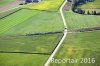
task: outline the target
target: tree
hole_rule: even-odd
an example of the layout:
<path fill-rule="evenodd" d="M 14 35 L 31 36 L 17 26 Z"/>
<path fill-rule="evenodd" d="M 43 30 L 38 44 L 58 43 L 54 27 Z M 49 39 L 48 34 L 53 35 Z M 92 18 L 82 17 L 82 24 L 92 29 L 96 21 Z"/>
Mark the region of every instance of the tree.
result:
<path fill-rule="evenodd" d="M 29 3 L 33 2 L 31 1 L 33 0 L 27 0 L 24 2 Z"/>
<path fill-rule="evenodd" d="M 82 14 L 85 14 L 85 10 L 81 10 L 83 11 Z"/>
<path fill-rule="evenodd" d="M 93 10 L 91 14 L 94 15 L 94 11 Z"/>
<path fill-rule="evenodd" d="M 95 10 L 93 14 L 94 15 L 96 15 L 97 14 Z"/>
<path fill-rule="evenodd" d="M 87 12 L 88 15 L 90 15 L 89 9 Z"/>
<path fill-rule="evenodd" d="M 33 2 L 38 2 L 38 0 L 33 0 Z"/>

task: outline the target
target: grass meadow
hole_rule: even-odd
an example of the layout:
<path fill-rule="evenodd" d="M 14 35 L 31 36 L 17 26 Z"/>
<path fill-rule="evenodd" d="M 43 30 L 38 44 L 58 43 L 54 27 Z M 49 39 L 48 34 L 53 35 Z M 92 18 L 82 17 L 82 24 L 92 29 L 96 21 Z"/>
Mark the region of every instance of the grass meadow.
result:
<path fill-rule="evenodd" d="M 51 53 L 54 49 L 55 47 L 61 39 L 63 34 L 61 33 L 52 34 L 36 35 L 27 36 L 27 35 L 37 33 L 53 32 L 62 31 L 64 30 L 64 27 L 62 19 L 60 14 L 58 11 L 59 8 L 64 1 L 65 0 L 45 0 L 43 1 L 38 3 L 34 3 L 21 6 L 20 6 L 22 9 L 12 14 L 11 13 L 17 9 L 13 10 L 12 10 L 2 13 L 0 13 L 0 22 L 0 66 L 43 66 L 49 57 Z M 100 36 L 100 31 L 94 31 L 96 32 L 91 32 L 69 33 L 64 41 L 56 55 L 55 54 L 54 58 L 59 59 L 70 58 L 74 59 L 78 59 L 78 62 L 76 63 L 59 63 L 61 64 L 55 63 L 50 63 L 50 65 L 48 66 L 100 66 L 99 62 L 100 54 L 100 42 L 99 38 L 100 40 L 99 34 Z M 65 18 L 67 23 L 68 29 L 75 29 L 88 28 L 99 27 L 100 25 L 100 16 L 88 15 L 83 15 L 74 13 L 71 11 L 64 11 Z M 83 4 L 85 5 L 79 7 L 83 8 L 90 8 L 90 5 L 91 7 L 91 8 L 97 8 L 99 7 L 98 2 L 99 4 L 99 0 L 94 1 L 96 2 L 95 4 L 91 2 L 92 3 Z M 95 58 L 95 63 L 80 63 L 80 58 Z M 7 2 L 6 0 L 5 4 Z M 6 17 L 3 16 L 8 15 L 6 16 Z M 2 5 L 1 3 L 0 6 Z"/>
<path fill-rule="evenodd" d="M 0 51 L 11 52 L 22 52 L 37 53 L 51 53 L 52 52 L 54 48 L 60 40 L 62 37 L 62 33 L 57 33 L 59 34 L 53 34 L 39 35 L 25 36 L 17 36 L 13 37 L 9 36 L 4 37 L 0 37 Z"/>
<path fill-rule="evenodd" d="M 6 37 L 0 37 L 0 65 L 3 66 L 43 66 L 43 65 L 46 61 L 47 59 L 50 55 L 57 44 L 60 40 L 62 36 L 62 34 L 60 33 L 58 34 L 54 34 L 40 35 L 26 36 L 22 36 L 10 37 L 12 36 L 8 37 L 10 36 Z"/>
<path fill-rule="evenodd" d="M 89 2 L 85 4 L 79 6 L 79 8 L 86 9 L 100 9 L 100 0 L 94 0 L 94 2 Z"/>
<path fill-rule="evenodd" d="M 16 9 L 12 9 L 4 12 L 0 12 L 0 20 L 5 17 L 14 13 L 20 10 L 22 8 L 14 8 Z"/>
<path fill-rule="evenodd" d="M 99 27 L 100 25 L 100 16 L 92 15 L 85 15 L 74 13 L 71 11 L 64 11 L 65 17 L 67 24 L 68 28 L 71 29 L 75 29 L 86 28 Z"/>
<path fill-rule="evenodd" d="M 47 12 L 43 11 L 31 10 L 23 9 L 19 11 L 4 18 L 0 20 L 0 34 L 1 36 L 6 35 L 11 35 L 26 34 L 30 34 L 42 32 L 52 32 L 59 31 L 63 30 L 64 26 L 63 28 L 63 24 L 60 14 L 57 12 Z"/>
<path fill-rule="evenodd" d="M 100 31 L 98 30 L 99 31 L 87 32 L 69 32 L 67 36 L 62 45 L 54 57 L 55 61 L 56 62 L 52 62 L 48 65 L 51 66 L 100 66 L 99 61 L 100 63 L 100 44 L 99 46 L 100 42 L 100 36 L 99 38 Z M 100 25 L 100 16 L 92 15 L 83 15 L 75 13 L 74 14 L 71 10 L 69 11 L 64 11 L 65 18 L 67 23 L 68 29 L 77 29 L 88 28 L 99 27 Z M 72 59 L 77 60 L 77 62 L 73 62 L 73 61 L 70 62 L 68 61 L 64 63 L 63 62 L 59 63 L 59 61 L 64 60 L 66 59 Z M 82 58 L 84 59 L 83 63 L 81 59 Z M 58 61 L 56 60 L 57 58 L 58 60 Z M 86 60 L 87 59 L 89 60 Z"/>
<path fill-rule="evenodd" d="M 62 31 L 64 28 L 60 13 L 56 11 L 58 10 L 60 6 L 63 2 L 63 0 L 54 0 L 56 1 L 45 0 L 45 1 L 38 3 L 31 4 L 23 6 L 22 5 L 22 9 L 18 11 L 15 11 L 18 9 L 8 10 L 10 11 L 0 13 L 0 20 L 0 66 L 43 66 L 54 49 L 55 47 L 58 43 L 62 37 L 63 34 L 62 33 L 56 34 L 37 35 L 25 36 L 27 34 L 42 33 L 49 32 L 53 32 Z M 40 11 L 42 10 L 50 10 L 48 11 Z M 55 11 L 57 12 L 49 12 L 51 11 Z M 27 7 L 29 9 L 26 9 Z M 35 9 L 37 10 L 32 10 Z M 23 9 L 24 7 L 25 9 Z M 3 18 L 1 17 L 5 17 Z M 24 36 L 22 36 L 23 34 Z M 57 1 L 59 2 L 56 2 Z"/>
<path fill-rule="evenodd" d="M 48 59 L 49 55 L 45 55 L 33 54 L 27 54 L 13 53 L 0 53 L 0 66 L 43 66 L 47 59 Z"/>
<path fill-rule="evenodd" d="M 70 59 L 68 58 L 73 59 L 77 59 L 79 60 L 75 63 L 68 63 L 70 62 L 64 63 L 54 63 L 50 62 L 52 63 L 48 66 L 100 66 L 100 62 L 99 64 L 100 58 L 99 60 L 100 56 L 100 50 L 99 52 L 100 48 L 100 44 L 99 46 L 100 42 L 100 39 L 99 41 L 100 37 L 99 38 L 100 31 L 95 31 L 97 32 L 92 32 L 78 33 L 68 33 L 68 34 L 65 40 L 57 53 L 54 58 L 57 59 Z M 94 61 L 93 63 L 91 59 L 89 63 L 89 60 L 85 62 L 82 63 L 82 60 L 79 58 L 89 58 L 87 59 L 92 58 L 90 59 L 94 58 L 95 63 Z"/>

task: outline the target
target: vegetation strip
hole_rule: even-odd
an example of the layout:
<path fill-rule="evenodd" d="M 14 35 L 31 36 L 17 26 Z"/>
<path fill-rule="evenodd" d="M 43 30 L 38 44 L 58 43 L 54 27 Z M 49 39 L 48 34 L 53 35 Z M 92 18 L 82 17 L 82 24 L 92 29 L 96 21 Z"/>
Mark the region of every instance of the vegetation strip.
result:
<path fill-rule="evenodd" d="M 10 52 L 4 51 L 0 51 L 0 53 L 14 53 L 25 54 L 34 54 L 45 55 L 50 55 L 52 53 L 38 53 L 26 52 Z"/>
<path fill-rule="evenodd" d="M 93 28 L 89 28 L 77 29 L 71 29 L 67 31 L 69 32 L 91 32 L 100 30 L 100 27 L 95 27 Z"/>
<path fill-rule="evenodd" d="M 33 10 L 41 11 L 52 12 L 57 12 L 58 10 L 57 11 L 53 11 L 45 10 L 33 9 L 27 8 L 23 8 L 21 9 Z"/>
<path fill-rule="evenodd" d="M 54 34 L 63 33 L 63 31 L 60 31 L 56 32 L 43 32 L 31 34 L 21 35 L 18 36 L 27 36 L 38 35 L 43 35 L 50 34 Z"/>

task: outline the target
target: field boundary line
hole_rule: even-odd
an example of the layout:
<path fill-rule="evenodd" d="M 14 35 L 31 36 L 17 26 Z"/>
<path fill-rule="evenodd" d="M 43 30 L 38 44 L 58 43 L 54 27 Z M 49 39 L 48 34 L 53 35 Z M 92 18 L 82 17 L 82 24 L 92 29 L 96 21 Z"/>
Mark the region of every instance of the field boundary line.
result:
<path fill-rule="evenodd" d="M 17 35 L 19 34 L 11 35 L 6 35 L 6 37 L 15 37 L 24 36 L 28 36 L 41 35 L 51 35 L 58 34 L 62 34 L 64 32 L 62 31 L 58 31 L 56 32 L 45 32 L 35 33 L 25 34 L 21 34 Z M 1 35 L 0 38 L 2 37 Z M 4 36 L 3 35 L 3 37 L 4 37 Z"/>
<path fill-rule="evenodd" d="M 61 40 L 58 44 L 58 45 L 55 49 L 53 53 L 51 55 L 47 61 L 44 65 L 44 66 L 48 66 L 52 59 L 55 55 L 59 49 L 65 39 L 67 35 L 67 26 L 66 21 L 64 17 L 63 11 L 63 7 L 64 7 L 67 1 L 68 0 L 65 0 L 61 7 L 60 6 L 60 11 L 61 15 L 64 25 L 65 29 L 64 30 L 64 35 Z"/>
<path fill-rule="evenodd" d="M 4 16 L 0 18 L 0 20 L 5 18 L 21 10 L 23 9 L 19 9 L 15 11 Z"/>
<path fill-rule="evenodd" d="M 33 52 L 20 52 L 8 51 L 0 51 L 0 53 L 10 53 L 14 54 L 12 53 L 16 54 L 14 53 L 19 54 L 32 54 L 45 55 L 50 55 L 50 52 L 45 53 Z"/>

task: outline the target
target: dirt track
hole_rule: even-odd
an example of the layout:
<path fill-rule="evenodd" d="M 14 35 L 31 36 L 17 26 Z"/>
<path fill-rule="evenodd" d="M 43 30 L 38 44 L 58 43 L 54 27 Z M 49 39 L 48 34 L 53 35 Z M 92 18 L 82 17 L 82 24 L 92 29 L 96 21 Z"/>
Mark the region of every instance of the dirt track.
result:
<path fill-rule="evenodd" d="M 20 0 L 16 0 L 4 6 L 0 7 L 0 12 L 3 12 L 15 7 L 19 5 L 21 2 Z"/>
<path fill-rule="evenodd" d="M 72 2 L 67 2 L 65 6 L 64 5 L 64 10 L 69 11 L 72 4 Z"/>

